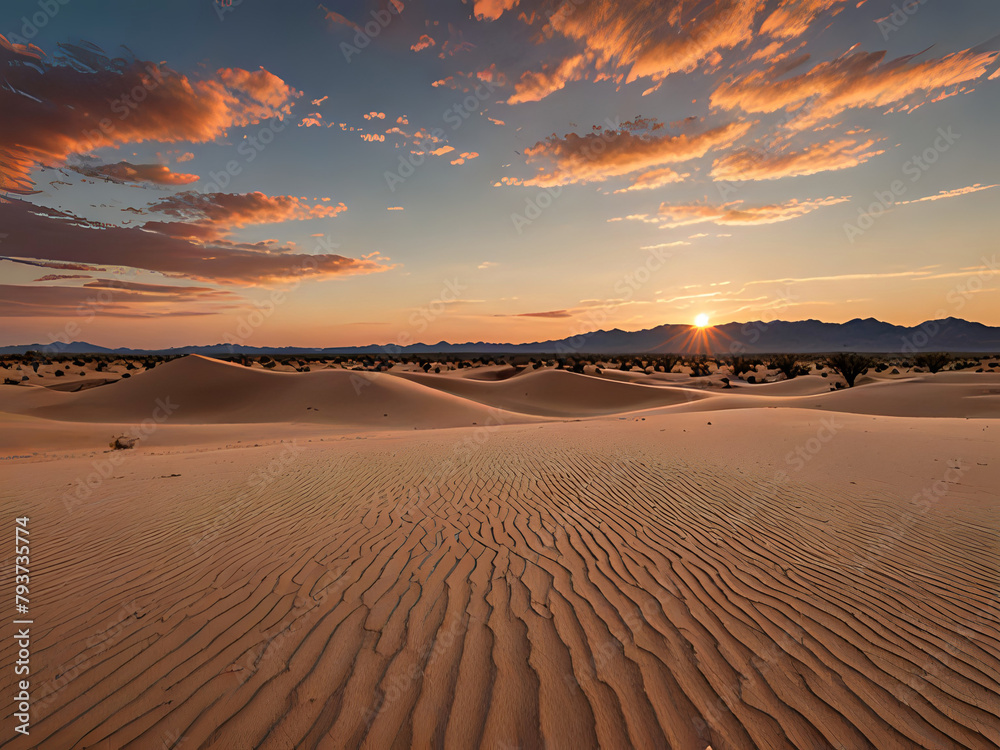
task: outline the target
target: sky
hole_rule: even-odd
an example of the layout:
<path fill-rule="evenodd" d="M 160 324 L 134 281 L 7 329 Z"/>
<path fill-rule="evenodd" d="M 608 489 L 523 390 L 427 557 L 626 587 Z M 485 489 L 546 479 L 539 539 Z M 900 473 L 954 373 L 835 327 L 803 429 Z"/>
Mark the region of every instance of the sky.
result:
<path fill-rule="evenodd" d="M 4 344 L 86 341 L 100 345 L 152 348 L 229 342 L 257 346 L 332 346 L 449 341 L 524 342 L 560 338 L 598 329 L 638 330 L 666 323 L 817 319 L 832 322 L 872 317 L 902 326 L 952 316 L 1000 326 L 999 185 L 1000 5 L 984 0 L 631 0 L 529 0 L 313 2 L 6 0 L 0 13 L 0 305 Z"/>

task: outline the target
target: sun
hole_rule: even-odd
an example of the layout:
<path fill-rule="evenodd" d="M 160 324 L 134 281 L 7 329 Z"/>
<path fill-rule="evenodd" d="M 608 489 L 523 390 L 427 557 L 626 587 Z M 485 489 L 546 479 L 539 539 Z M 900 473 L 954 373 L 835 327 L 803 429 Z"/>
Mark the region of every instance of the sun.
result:
<path fill-rule="evenodd" d="M 699 328 L 704 328 L 709 326 L 709 316 L 703 313 L 697 315 L 694 320 L 694 325 Z"/>

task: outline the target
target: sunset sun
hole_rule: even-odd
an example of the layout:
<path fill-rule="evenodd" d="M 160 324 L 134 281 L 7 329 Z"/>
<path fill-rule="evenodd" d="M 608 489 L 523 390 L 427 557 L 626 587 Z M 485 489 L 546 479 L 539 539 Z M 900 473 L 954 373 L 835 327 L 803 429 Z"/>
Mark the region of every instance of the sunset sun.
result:
<path fill-rule="evenodd" d="M 709 316 L 703 313 L 697 315 L 694 320 L 694 325 L 699 328 L 706 328 L 709 324 Z"/>

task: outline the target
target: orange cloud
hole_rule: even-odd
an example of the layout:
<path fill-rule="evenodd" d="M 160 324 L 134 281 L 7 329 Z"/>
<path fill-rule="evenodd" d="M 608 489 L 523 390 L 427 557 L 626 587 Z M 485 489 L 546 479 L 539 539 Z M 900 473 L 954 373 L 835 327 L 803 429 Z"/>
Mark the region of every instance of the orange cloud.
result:
<path fill-rule="evenodd" d="M 141 164 L 137 165 L 122 161 L 115 164 L 108 164 L 92 166 L 84 165 L 78 165 L 68 166 L 72 170 L 91 178 L 107 180 L 120 183 L 133 182 L 145 182 L 162 185 L 181 185 L 188 184 L 198 181 L 199 175 L 172 172 L 168 166 L 160 164 Z"/>
<path fill-rule="evenodd" d="M 635 178 L 630 186 L 614 191 L 616 194 L 644 190 L 655 189 L 671 183 L 680 182 L 691 175 L 689 173 L 681 174 L 669 168 L 660 168 L 662 169 L 651 170 L 642 174 Z"/>
<path fill-rule="evenodd" d="M 474 7 L 474 13 L 476 17 L 485 20 L 494 20 L 500 17 L 504 12 L 513 8 L 518 5 L 518 0 L 475 0 Z"/>
<path fill-rule="evenodd" d="M 495 20 L 505 12 L 517 8 L 523 10 L 522 18 L 527 22 L 542 25 L 544 34 L 555 32 L 583 46 L 601 67 L 627 70 L 626 83 L 646 76 L 657 80 L 675 72 L 692 71 L 703 61 L 716 58 L 719 52 L 743 46 L 755 39 L 758 11 L 765 5 L 757 0 L 725 0 L 700 4 L 696 13 L 681 3 L 644 0 L 622 3 L 615 0 L 588 0 L 584 2 L 563 2 L 555 7 L 542 0 L 476 0 L 474 12 L 481 20 Z"/>
<path fill-rule="evenodd" d="M 264 69 L 252 72 L 228 68 L 220 69 L 213 78 L 194 80 L 163 66 L 134 59 L 114 60 L 87 49 L 85 62 L 74 59 L 84 52 L 68 44 L 64 61 L 38 60 L 0 36 L 0 72 L 6 83 L 0 90 L 0 186 L 12 192 L 31 192 L 29 173 L 36 165 L 59 166 L 72 154 L 90 153 L 96 149 L 149 141 L 203 143 L 221 136 L 229 129 L 289 113 L 292 102 L 301 94 Z"/>
<path fill-rule="evenodd" d="M 382 272 L 395 266 L 377 255 L 356 259 L 327 252 L 305 255 L 293 252 L 291 248 L 268 243 L 238 245 L 226 242 L 207 244 L 146 229 L 102 226 L 67 213 L 28 204 L 18 200 L 0 203 L 0 223 L 7 235 L 4 241 L 4 249 L 12 255 L 40 259 L 27 261 L 30 265 L 80 267 L 83 263 L 146 269 L 170 276 L 220 283 L 249 285 L 283 283 L 299 280 L 333 278 L 339 276 Z M 247 222 L 246 211 L 237 211 Z M 235 212 L 222 210 L 230 217 Z"/>
<path fill-rule="evenodd" d="M 885 52 L 853 52 L 832 61 L 820 63 L 807 72 L 784 80 L 777 80 L 771 71 L 755 71 L 720 86 L 711 96 L 711 105 L 730 109 L 740 109 L 746 112 L 768 113 L 787 108 L 797 112 L 791 123 L 794 127 L 807 128 L 833 117 L 848 109 L 882 107 L 895 104 L 916 95 L 926 95 L 947 87 L 974 80 L 984 75 L 1000 53 L 994 52 L 978 52 L 971 49 L 918 63 L 913 62 L 913 56 L 901 57 L 882 65 Z"/>
<path fill-rule="evenodd" d="M 520 184 L 544 187 L 576 183 L 598 182 L 644 170 L 648 170 L 701 157 L 711 150 L 730 146 L 747 132 L 753 123 L 730 123 L 693 135 L 656 135 L 657 131 L 663 127 L 661 123 L 639 119 L 622 124 L 619 129 L 597 130 L 582 136 L 571 132 L 562 138 L 551 138 L 525 150 L 529 163 L 545 160 L 551 162 L 551 169 L 541 169 L 535 177 L 520 182 Z"/>
<path fill-rule="evenodd" d="M 507 104 L 514 104 L 538 101 L 565 87 L 566 83 L 578 80 L 582 77 L 586 62 L 586 58 L 582 53 L 562 60 L 554 69 L 549 66 L 543 66 L 542 71 L 526 71 L 515 85 L 515 93 L 507 99 Z"/>
<path fill-rule="evenodd" d="M 831 197 L 799 201 L 794 199 L 784 203 L 742 208 L 742 201 L 737 201 L 719 206 L 700 204 L 686 204 L 676 205 L 662 204 L 659 211 L 664 227 L 671 228 L 709 222 L 721 225 L 760 225 L 778 223 L 801 217 L 822 207 L 839 204 L 848 201 L 848 197 Z"/>
<path fill-rule="evenodd" d="M 760 34 L 782 39 L 791 39 L 803 35 L 820 15 L 833 9 L 834 14 L 839 13 L 845 5 L 845 0 L 783 0 L 778 6 L 763 22 L 760 29 Z"/>
<path fill-rule="evenodd" d="M 324 14 L 324 18 L 330 23 L 331 27 L 335 24 L 347 26 L 357 32 L 363 34 L 363 29 L 356 23 L 348 19 L 340 13 L 327 9 L 324 5 L 320 4 L 318 7 Z"/>
<path fill-rule="evenodd" d="M 715 180 L 736 181 L 767 180 L 786 177 L 810 175 L 828 171 L 836 171 L 857 166 L 884 152 L 884 150 L 875 148 L 875 141 L 869 140 L 860 143 L 851 139 L 844 139 L 811 146 L 803 151 L 786 151 L 775 153 L 750 148 L 740 149 L 714 162 L 711 174 Z"/>
<path fill-rule="evenodd" d="M 524 313 L 516 314 L 515 317 L 547 318 L 548 319 L 562 319 L 572 317 L 572 313 L 567 310 L 564 309 L 560 310 Z"/>
<path fill-rule="evenodd" d="M 949 190 L 943 190 L 936 194 L 908 201 L 901 202 L 897 205 L 905 205 L 922 202 L 933 201 L 957 197 L 998 187 L 999 185 L 995 184 L 991 185 L 984 185 L 977 183 L 970 186 Z"/>
<path fill-rule="evenodd" d="M 197 316 L 218 313 L 247 306 L 247 302 L 240 296 L 228 291 L 204 287 L 139 284 L 115 281 L 93 281 L 80 287 L 58 286 L 0 285 L 0 317 L 47 317 L 70 318 L 95 315 L 102 316 L 145 318 L 167 315 Z"/>
<path fill-rule="evenodd" d="M 180 220 L 181 226 L 167 225 L 183 232 L 181 236 L 206 240 L 228 235 L 233 228 L 290 221 L 333 217 L 348 209 L 343 203 L 332 205 L 308 205 L 302 198 L 293 196 L 268 196 L 260 192 L 243 194 L 182 192 L 164 198 L 148 207 L 149 212 L 163 214 Z M 156 231 L 171 231 L 160 221 L 154 224 Z"/>
<path fill-rule="evenodd" d="M 433 38 L 426 34 L 422 34 L 417 42 L 413 44 L 410 48 L 413 51 L 418 52 L 431 47 L 435 46 L 436 42 Z"/>

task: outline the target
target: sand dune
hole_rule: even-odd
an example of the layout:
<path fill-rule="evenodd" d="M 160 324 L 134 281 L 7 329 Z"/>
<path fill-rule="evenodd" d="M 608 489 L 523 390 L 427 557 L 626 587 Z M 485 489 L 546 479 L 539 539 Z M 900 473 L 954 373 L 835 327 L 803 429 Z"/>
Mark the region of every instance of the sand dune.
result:
<path fill-rule="evenodd" d="M 30 516 L 38 572 L 33 577 L 33 724 L 30 744 L 0 733 L 2 748 L 628 748 L 988 748 L 1000 745 L 1000 534 L 997 524 L 1000 376 L 956 372 L 878 380 L 847 391 L 819 392 L 821 376 L 729 390 L 626 383 L 548 369 L 491 381 L 450 375 L 367 373 L 336 369 L 286 374 L 188 356 L 107 386 L 71 393 L 34 386 L 0 387 L 0 446 L 5 470 L 0 513 Z M 106 452 L 107 434 L 147 418 L 159 398 L 179 407 L 132 451 Z M 15 643 L 0 640 L 0 662 L 13 663 Z M 13 567 L 7 564 L 0 585 L 11 591 Z"/>
<path fill-rule="evenodd" d="M 165 739 L 192 747 L 546 747 L 797 748 L 990 747 L 1000 742 L 1000 610 L 996 598 L 998 533 L 988 522 L 992 504 L 969 472 L 925 513 L 916 513 L 908 495 L 868 486 L 830 492 L 803 476 L 785 484 L 725 467 L 702 451 L 675 458 L 670 416 L 645 422 L 556 424 L 412 435 L 389 433 L 381 440 L 304 447 L 266 484 L 259 480 L 288 448 L 145 456 L 122 467 L 121 477 L 67 511 L 62 502 L 70 476 L 90 471 L 88 461 L 63 462 L 40 475 L 29 462 L 11 467 L 3 508 L 12 509 L 14 497 L 46 539 L 45 568 L 60 575 L 39 575 L 37 714 L 31 738 L 42 747 L 156 747 Z M 957 442 L 972 435 L 970 422 L 950 422 Z M 790 436 L 800 442 L 813 432 L 810 426 Z M 4 641 L 0 657 L 9 661 L 13 645 Z M 986 461 L 985 445 L 967 457 Z M 690 430 L 698 415 L 681 415 Z"/>
<path fill-rule="evenodd" d="M 547 370 L 523 372 L 513 377 L 495 382 L 483 382 L 470 379 L 443 378 L 433 375 L 401 372 L 397 377 L 470 400 L 506 410 L 546 416 L 569 417 L 595 416 L 691 402 L 700 398 L 700 394 L 685 390 L 670 390 L 607 380 L 560 370 Z"/>
<path fill-rule="evenodd" d="M 339 370 L 324 370 L 307 373 L 284 373 L 250 368 L 193 355 L 163 365 L 141 375 L 105 387 L 64 394 L 58 400 L 32 395 L 26 407 L 18 408 L 6 401 L 11 412 L 68 421 L 119 422 L 141 422 L 166 404 L 176 407 L 169 419 L 171 423 L 318 422 L 351 425 L 395 427 L 417 425 L 426 428 L 481 424 L 491 417 L 507 422 L 524 421 L 522 416 L 501 413 L 442 392 L 425 388 L 385 374 Z"/>

